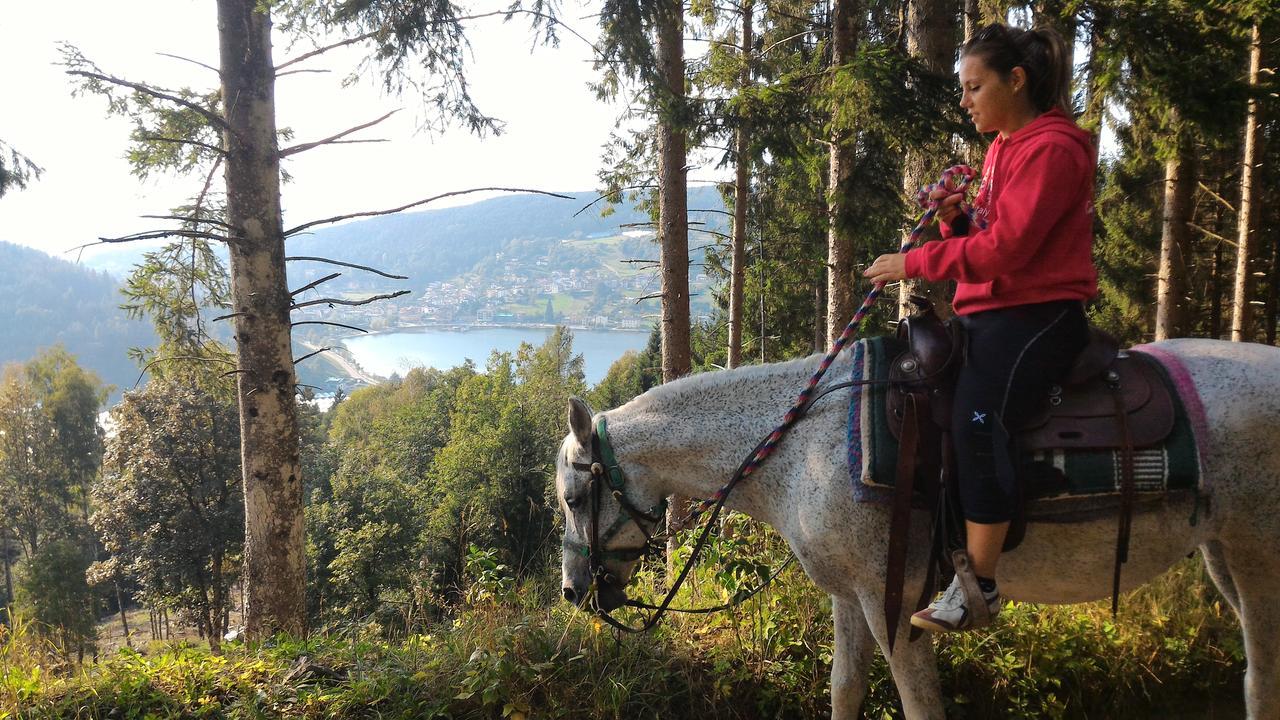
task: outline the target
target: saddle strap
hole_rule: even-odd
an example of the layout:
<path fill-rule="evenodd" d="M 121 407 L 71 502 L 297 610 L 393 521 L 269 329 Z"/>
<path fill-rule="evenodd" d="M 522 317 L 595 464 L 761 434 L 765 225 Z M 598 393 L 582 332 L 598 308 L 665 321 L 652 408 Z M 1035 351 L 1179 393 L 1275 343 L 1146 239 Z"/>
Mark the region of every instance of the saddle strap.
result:
<path fill-rule="evenodd" d="M 982 592 L 975 573 L 970 563 L 970 558 L 966 550 L 958 549 L 953 552 L 952 557 L 956 577 L 965 596 L 965 601 L 969 614 L 969 620 L 972 625 L 980 627 L 990 624 L 991 620 L 990 610 Z"/>
<path fill-rule="evenodd" d="M 1116 410 L 1116 414 L 1121 440 L 1121 468 L 1120 507 L 1113 581 L 1112 614 L 1114 619 L 1118 611 L 1118 599 L 1120 591 L 1121 566 L 1128 561 L 1128 556 L 1135 492 L 1133 445 L 1124 404 L 1123 395 L 1118 379 L 1110 383 Z"/>
<path fill-rule="evenodd" d="M 920 431 L 920 420 L 916 393 L 906 393 L 903 399 L 903 417 L 891 514 L 886 564 L 885 613 L 889 653 L 893 650 L 896 638 L 896 632 L 902 608 L 907 550 L 910 528 L 918 443 Z"/>

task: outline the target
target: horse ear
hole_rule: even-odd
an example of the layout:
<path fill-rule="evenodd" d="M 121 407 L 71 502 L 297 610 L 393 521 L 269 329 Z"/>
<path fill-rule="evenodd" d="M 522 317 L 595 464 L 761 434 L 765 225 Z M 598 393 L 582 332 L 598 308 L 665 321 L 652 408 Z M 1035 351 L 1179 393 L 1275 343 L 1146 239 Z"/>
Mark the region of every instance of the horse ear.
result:
<path fill-rule="evenodd" d="M 592 411 L 585 401 L 575 396 L 570 396 L 569 401 L 568 421 L 570 429 L 582 447 L 590 447 L 592 430 Z"/>

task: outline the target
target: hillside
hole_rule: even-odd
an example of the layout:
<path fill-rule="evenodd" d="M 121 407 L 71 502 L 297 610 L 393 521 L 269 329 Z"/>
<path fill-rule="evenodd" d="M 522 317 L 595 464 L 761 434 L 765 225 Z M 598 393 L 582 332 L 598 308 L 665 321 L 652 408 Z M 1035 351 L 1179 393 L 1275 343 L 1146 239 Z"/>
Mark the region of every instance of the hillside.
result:
<path fill-rule="evenodd" d="M 118 281 L 109 275 L 47 255 L 37 250 L 0 241 L 0 305 L 6 309 L 0 316 L 0 362 L 22 362 L 31 359 L 40 349 L 60 344 L 77 357 L 81 365 L 96 372 L 104 382 L 117 386 L 112 398 L 118 398 L 120 390 L 131 388 L 138 376 L 138 367 L 125 355 L 129 347 L 154 344 L 154 335 L 148 323 L 128 319 L 119 306 L 122 300 L 118 290 Z"/>

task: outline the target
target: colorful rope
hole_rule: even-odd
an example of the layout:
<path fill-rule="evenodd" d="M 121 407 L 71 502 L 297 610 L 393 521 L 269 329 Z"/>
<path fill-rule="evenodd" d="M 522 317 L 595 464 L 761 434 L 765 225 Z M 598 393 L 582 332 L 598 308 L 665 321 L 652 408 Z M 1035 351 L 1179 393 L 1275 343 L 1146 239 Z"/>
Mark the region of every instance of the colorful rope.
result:
<path fill-rule="evenodd" d="M 681 521 L 680 526 L 685 527 L 704 512 L 722 501 L 738 481 L 747 477 L 757 470 L 774 451 L 786 434 L 799 419 L 822 378 L 841 351 L 858 330 L 873 304 L 879 298 L 886 283 L 878 282 L 868 294 L 840 336 L 828 352 L 791 409 L 786 414 L 782 422 L 770 435 L 740 472 L 713 496 L 702 501 Z M 905 253 L 918 243 L 925 230 L 935 219 L 940 201 L 930 201 L 929 197 L 932 191 L 941 188 L 953 193 L 964 193 L 978 174 L 968 165 L 955 165 L 944 171 L 937 183 L 923 186 L 915 197 L 925 211 L 898 252 Z M 961 208 L 980 228 L 984 226 L 967 204 L 962 202 Z"/>

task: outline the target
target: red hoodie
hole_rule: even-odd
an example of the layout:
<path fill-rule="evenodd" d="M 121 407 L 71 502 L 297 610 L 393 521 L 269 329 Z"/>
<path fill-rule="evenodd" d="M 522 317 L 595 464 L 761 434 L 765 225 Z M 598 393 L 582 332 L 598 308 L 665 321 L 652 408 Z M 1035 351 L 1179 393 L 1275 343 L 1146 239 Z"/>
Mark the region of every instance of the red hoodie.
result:
<path fill-rule="evenodd" d="M 1090 300 L 1097 292 L 1097 273 L 1092 260 L 1093 197 L 1096 156 L 1091 137 L 1058 110 L 1051 110 L 1007 137 L 997 137 L 986 154 L 979 193 L 974 201 L 975 215 L 987 223 L 985 231 L 971 225 L 967 235 L 954 235 L 950 227 L 942 223 L 943 241 L 929 242 L 906 253 L 906 275 L 934 281 L 953 278 L 959 283 L 952 303 L 957 314 L 969 314 L 985 310 L 1064 299 Z"/>

